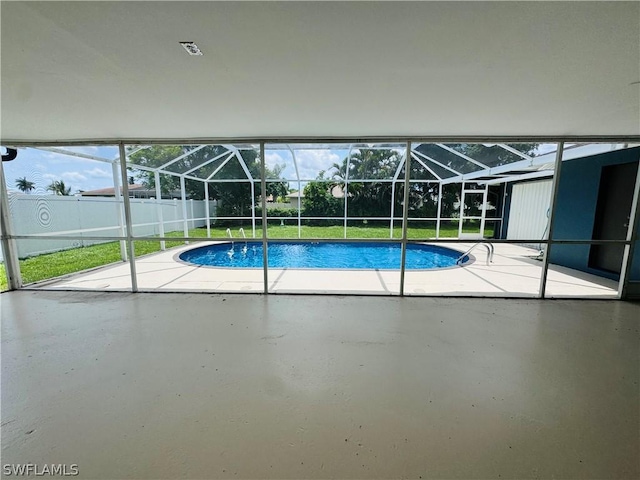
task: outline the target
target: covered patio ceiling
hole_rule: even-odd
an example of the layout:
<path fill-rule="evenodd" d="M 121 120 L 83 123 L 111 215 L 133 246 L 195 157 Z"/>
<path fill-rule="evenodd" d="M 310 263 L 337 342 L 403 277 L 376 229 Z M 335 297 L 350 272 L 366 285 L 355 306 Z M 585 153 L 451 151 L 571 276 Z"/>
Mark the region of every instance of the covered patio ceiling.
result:
<path fill-rule="evenodd" d="M 83 141 L 133 139 L 279 138 L 413 136 L 465 137 L 476 136 L 588 136 L 640 135 L 639 2 L 139 2 L 14 1 L 1 3 L 2 143 L 49 141 Z M 186 40 L 197 42 L 203 56 L 189 56 L 179 43 Z"/>

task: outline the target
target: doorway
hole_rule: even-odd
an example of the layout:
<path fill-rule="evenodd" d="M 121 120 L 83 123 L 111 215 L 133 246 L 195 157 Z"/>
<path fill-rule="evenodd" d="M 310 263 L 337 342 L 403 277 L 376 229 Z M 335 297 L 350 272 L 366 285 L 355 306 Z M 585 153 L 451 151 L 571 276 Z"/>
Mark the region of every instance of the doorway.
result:
<path fill-rule="evenodd" d="M 607 166 L 602 168 L 594 225 L 593 240 L 616 240 L 625 241 L 630 218 L 633 195 L 638 166 L 637 162 Z M 613 273 L 620 275 L 624 250 L 624 244 L 606 244 L 604 245 L 591 245 L 588 267 Z"/>

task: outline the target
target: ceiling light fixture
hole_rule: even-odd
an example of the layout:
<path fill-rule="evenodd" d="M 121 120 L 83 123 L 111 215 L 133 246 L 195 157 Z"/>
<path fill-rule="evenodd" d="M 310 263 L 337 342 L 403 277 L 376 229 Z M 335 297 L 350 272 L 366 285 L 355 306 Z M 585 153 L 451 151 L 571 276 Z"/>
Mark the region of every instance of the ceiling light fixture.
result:
<path fill-rule="evenodd" d="M 190 42 L 180 42 L 183 48 L 187 51 L 189 55 L 203 55 L 203 54 L 198 46 L 193 42 L 188 41 Z"/>

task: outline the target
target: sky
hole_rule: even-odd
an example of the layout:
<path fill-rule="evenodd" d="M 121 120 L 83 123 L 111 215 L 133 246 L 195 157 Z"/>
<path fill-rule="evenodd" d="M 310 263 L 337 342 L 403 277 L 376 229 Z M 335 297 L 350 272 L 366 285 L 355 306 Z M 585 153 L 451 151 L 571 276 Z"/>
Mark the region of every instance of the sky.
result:
<path fill-rule="evenodd" d="M 16 180 L 24 177 L 37 185 L 32 193 L 42 195 L 51 194 L 45 189 L 55 180 L 63 180 L 66 186 L 71 188 L 71 194 L 83 191 L 113 187 L 112 166 L 108 163 L 29 148 L 18 150 L 18 158 L 3 164 L 5 177 L 9 191 L 17 192 Z M 295 152 L 301 179 L 315 179 L 321 170 L 329 171 L 333 163 L 340 163 L 349 152 L 346 150 L 302 150 Z M 286 178 L 296 179 L 296 174 L 291 152 L 287 150 L 268 150 L 265 155 L 267 167 L 272 168 L 276 165 L 286 165 L 281 175 Z M 118 158 L 118 147 L 83 146 L 85 147 L 64 147 L 64 149 L 108 159 Z M 290 187 L 297 188 L 296 181 Z"/>
<path fill-rule="evenodd" d="M 24 177 L 28 180 L 35 183 L 35 190 L 30 193 L 43 195 L 51 193 L 45 189 L 55 180 L 63 180 L 66 186 L 71 188 L 71 193 L 75 194 L 79 190 L 90 190 L 111 187 L 113 186 L 112 166 L 108 163 L 28 148 L 19 150 L 16 159 L 3 164 L 5 178 L 9 192 L 18 191 L 16 187 L 16 179 Z M 108 159 L 114 159 L 118 154 L 118 147 L 100 147 L 88 146 L 86 147 L 64 147 L 75 152 L 88 154 Z"/>
<path fill-rule="evenodd" d="M 71 188 L 71 194 L 83 191 L 113 187 L 112 167 L 109 163 L 29 148 L 19 149 L 16 160 L 3 163 L 8 190 L 16 193 L 16 179 L 25 177 L 37 186 L 32 193 L 41 195 L 50 194 L 46 189 L 54 180 L 63 180 L 66 186 Z M 315 179 L 323 169 L 326 173 L 325 177 L 331 177 L 333 163 L 340 163 L 348 154 L 348 150 L 341 145 L 334 149 L 325 148 L 317 149 L 295 149 L 300 179 Z M 269 168 L 274 168 L 277 164 L 286 166 L 280 175 L 289 180 L 290 188 L 297 189 L 296 174 L 292 154 L 289 150 L 279 149 L 266 149 L 266 163 Z M 64 147 L 66 149 L 111 160 L 118 157 L 118 148 L 114 146 L 85 146 L 81 147 Z M 542 154 L 556 147 L 554 145 L 542 145 L 537 154 Z M 302 188 L 306 182 L 302 182 Z"/>

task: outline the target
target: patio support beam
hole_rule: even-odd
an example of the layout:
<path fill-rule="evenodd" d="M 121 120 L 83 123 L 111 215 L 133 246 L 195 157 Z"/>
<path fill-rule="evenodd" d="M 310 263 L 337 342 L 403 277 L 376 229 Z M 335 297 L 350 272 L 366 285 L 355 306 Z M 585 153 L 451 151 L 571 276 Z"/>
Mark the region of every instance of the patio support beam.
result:
<path fill-rule="evenodd" d="M 553 232 L 555 221 L 555 215 L 557 204 L 558 192 L 558 188 L 560 181 L 564 147 L 564 142 L 559 142 L 556 154 L 553 184 L 551 194 L 548 235 L 548 239 L 543 257 L 543 263 L 540 281 L 539 292 L 539 298 L 545 298 L 546 288 L 550 258 L 550 251 L 552 246 L 551 242 L 553 237 Z"/>
<path fill-rule="evenodd" d="M 126 227 L 126 232 L 131 278 L 132 292 L 138 292 L 137 277 L 135 259 L 135 252 L 133 240 L 133 230 L 128 185 L 128 180 L 125 148 L 124 143 L 119 144 L 121 178 L 122 182 L 124 211 Z"/>
<path fill-rule="evenodd" d="M 488 185 L 485 185 L 485 187 L 483 193 L 483 197 L 481 214 L 480 235 L 481 239 L 485 238 L 484 237 L 484 233 L 486 222 L 486 211 L 488 196 Z"/>
<path fill-rule="evenodd" d="M 139 151 L 150 148 L 151 146 L 149 145 L 145 145 L 147 146 L 139 146 L 128 152 L 127 153 L 127 157 L 129 157 Z M 112 160 L 115 162 L 119 162 L 119 155 Z"/>
<path fill-rule="evenodd" d="M 187 215 L 186 193 L 185 182 L 185 176 L 180 176 L 181 199 L 182 209 L 183 225 L 183 229 L 184 237 L 187 238 L 189 237 Z M 189 242 L 185 240 L 185 244 L 189 244 Z"/>
<path fill-rule="evenodd" d="M 399 292 L 400 296 L 404 296 L 406 259 L 407 239 L 408 220 L 409 202 L 409 190 L 411 151 L 411 142 L 407 142 L 406 147 L 406 157 L 405 174 L 403 196 L 404 196 L 403 207 L 402 239 L 401 242 L 401 260 L 400 283 L 400 287 Z"/>
<path fill-rule="evenodd" d="M 480 181 L 476 182 L 479 184 L 489 185 L 504 184 L 516 181 L 531 179 L 544 178 L 553 176 L 553 170 L 542 170 L 518 175 L 514 175 L 490 180 Z"/>
<path fill-rule="evenodd" d="M 350 145 L 349 148 L 346 165 L 345 174 L 345 187 L 343 191 L 344 205 L 344 217 L 343 238 L 346 239 L 347 237 L 347 226 L 348 204 L 347 200 L 348 196 L 348 181 L 350 164 L 352 152 L 353 145 Z"/>
<path fill-rule="evenodd" d="M 190 169 L 185 172 L 182 173 L 185 174 L 189 174 L 221 158 L 226 155 L 232 156 L 229 151 L 226 151 L 202 163 L 197 166 Z"/>
<path fill-rule="evenodd" d="M 294 150 L 289 144 L 287 146 L 291 152 L 295 170 L 296 174 L 298 189 L 299 194 L 298 195 L 298 221 L 297 219 L 298 227 L 298 238 L 301 239 L 301 201 L 302 197 L 300 196 L 302 191 L 301 188 L 301 184 L 298 165 Z"/>
<path fill-rule="evenodd" d="M 204 144 L 206 145 L 201 145 L 181 155 L 166 163 L 159 166 L 157 169 L 162 170 L 171 165 L 183 159 L 200 150 L 204 148 L 209 145 Z"/>
<path fill-rule="evenodd" d="M 405 156 L 400 161 L 393 178 L 391 182 L 392 187 L 391 198 L 391 208 L 390 231 L 390 238 L 393 238 L 394 221 L 395 209 L 395 187 L 403 165 L 405 165 L 407 156 L 407 152 L 405 152 Z"/>
<path fill-rule="evenodd" d="M 252 238 L 256 238 L 256 226 L 255 203 L 255 181 L 251 181 L 250 187 L 251 191 L 251 210 L 252 218 L 251 216 L 252 226 Z"/>
<path fill-rule="evenodd" d="M 232 151 L 227 158 L 206 178 L 207 181 L 212 179 L 235 155 Z"/>
<path fill-rule="evenodd" d="M 495 144 L 499 147 L 516 155 L 526 160 L 532 160 L 533 157 L 530 156 L 521 152 L 514 148 L 508 145 L 504 144 L 500 143 L 502 144 Z"/>
<path fill-rule="evenodd" d="M 467 161 L 472 163 L 484 169 L 490 168 L 486 165 L 466 155 L 459 152 L 452 148 L 440 143 L 435 144 L 445 150 L 460 157 Z"/>
<path fill-rule="evenodd" d="M 638 237 L 637 232 L 640 219 L 640 164 L 639 162 L 636 178 L 632 203 L 627 231 L 626 239 L 629 243 L 624 246 L 623 258 L 620 279 L 619 278 L 618 298 L 622 299 L 626 299 L 629 285 L 629 277 L 634 256 L 640 254 L 635 248 Z"/>
<path fill-rule="evenodd" d="M 162 197 L 161 190 L 160 175 L 158 171 L 154 172 L 154 177 L 156 200 L 156 204 L 157 216 L 159 224 L 159 236 L 164 237 L 165 233 L 164 229 L 163 212 Z M 163 239 L 160 243 L 161 252 L 162 251 L 166 250 L 166 243 Z"/>
<path fill-rule="evenodd" d="M 204 183 L 204 192 L 205 208 L 206 226 L 207 234 L 207 238 L 211 238 L 210 223 L 210 212 L 209 197 L 209 193 L 208 182 L 206 181 L 202 183 Z"/>
<path fill-rule="evenodd" d="M 3 256 L 6 267 L 6 272 L 8 279 L 8 286 L 10 290 L 16 290 L 21 288 L 23 284 L 20 269 L 18 253 L 16 240 L 12 236 L 13 232 L 11 215 L 9 207 L 8 197 L 2 162 L 0 162 L 0 218 L 2 235 L 1 240 Z"/>
<path fill-rule="evenodd" d="M 260 142 L 260 165 L 261 173 L 260 171 L 261 188 L 262 196 L 261 194 L 262 217 L 262 234 L 263 256 L 263 273 L 264 293 L 268 294 L 269 289 L 268 280 L 268 256 L 267 227 L 266 204 L 266 166 L 264 142 Z M 255 220 L 255 213 L 254 215 L 254 222 Z"/>
<path fill-rule="evenodd" d="M 463 174 L 440 162 L 414 149 L 411 153 L 415 154 L 424 159 L 430 161 L 435 164 L 453 173 L 458 177 L 462 178 Z M 455 182 L 459 184 L 459 181 Z M 442 179 L 445 180 L 447 179 Z"/>
<path fill-rule="evenodd" d="M 448 178 L 443 180 L 443 184 L 458 183 L 463 179 L 469 181 L 474 179 L 516 171 L 544 165 L 555 162 L 555 152 L 551 152 L 535 157 L 533 157 L 529 160 L 523 160 L 491 168 L 487 170 L 473 172 L 455 177 Z M 563 161 L 590 156 L 610 151 L 610 145 L 577 145 L 564 148 Z"/>
<path fill-rule="evenodd" d="M 438 192 L 437 209 L 436 232 L 436 239 L 439 239 L 440 230 L 441 224 L 441 220 L 442 198 L 442 193 L 443 187 L 442 182 L 438 182 Z"/>
<path fill-rule="evenodd" d="M 118 166 L 118 163 L 112 163 L 112 172 L 114 187 L 114 195 L 116 210 L 116 215 L 118 223 L 120 236 L 124 237 L 126 236 L 123 212 L 123 197 L 120 186 L 120 174 Z M 127 262 L 127 255 L 126 240 L 120 240 L 120 254 L 122 261 Z"/>
<path fill-rule="evenodd" d="M 113 160 L 100 157 L 93 155 L 76 152 L 69 151 L 62 148 L 50 147 L 31 147 L 38 150 L 40 150 L 75 157 L 93 160 L 102 162 L 107 163 L 113 163 Z"/>
<path fill-rule="evenodd" d="M 182 174 L 175 172 L 164 170 L 160 168 L 154 168 L 142 166 L 129 162 L 127 165 L 128 168 L 151 172 L 155 172 L 157 171 L 163 174 L 170 175 L 168 176 L 178 177 L 182 176 L 187 179 L 198 181 L 202 181 L 202 178 L 194 177 L 190 175 Z"/>
<path fill-rule="evenodd" d="M 463 227 L 464 208 L 465 200 L 465 184 L 464 180 L 461 184 L 460 208 L 459 217 L 459 229 L 458 236 L 459 240 L 462 237 Z"/>
<path fill-rule="evenodd" d="M 413 152 L 412 151 L 412 155 L 415 160 L 419 163 L 429 172 L 439 181 L 443 179 L 438 175 L 428 166 Z"/>

